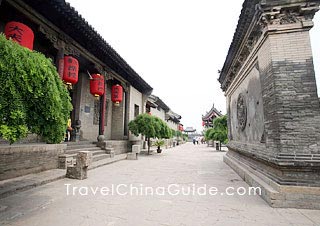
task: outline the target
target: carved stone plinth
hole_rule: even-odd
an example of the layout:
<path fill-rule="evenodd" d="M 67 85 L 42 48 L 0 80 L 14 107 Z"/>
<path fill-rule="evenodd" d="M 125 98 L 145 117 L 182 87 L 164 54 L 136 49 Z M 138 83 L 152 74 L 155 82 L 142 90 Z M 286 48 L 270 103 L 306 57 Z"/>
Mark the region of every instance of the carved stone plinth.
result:
<path fill-rule="evenodd" d="M 66 177 L 69 178 L 82 180 L 87 178 L 87 173 L 89 165 L 92 163 L 92 152 L 88 151 L 82 151 L 78 153 L 76 159 L 76 164 L 72 166 L 68 166 L 67 169 Z"/>

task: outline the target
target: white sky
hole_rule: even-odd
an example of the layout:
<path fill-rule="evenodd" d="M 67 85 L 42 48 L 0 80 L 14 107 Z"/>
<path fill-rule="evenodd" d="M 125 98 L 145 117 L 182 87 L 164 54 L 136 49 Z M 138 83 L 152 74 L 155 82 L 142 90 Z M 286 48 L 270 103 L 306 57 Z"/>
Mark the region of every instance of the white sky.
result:
<path fill-rule="evenodd" d="M 191 126 L 201 131 L 201 116 L 211 109 L 213 102 L 218 110 L 226 113 L 225 98 L 218 81 L 218 70 L 222 68 L 237 25 L 242 6 L 243 0 L 229 0 L 225 1 L 203 0 L 93 0 L 67 0 L 127 62 L 143 79 L 153 87 L 153 94 L 160 97 L 173 111 L 182 116 L 182 122 L 185 128 Z M 315 26 L 311 33 L 316 70 L 317 77 L 320 72 L 320 12 L 315 19 Z"/>

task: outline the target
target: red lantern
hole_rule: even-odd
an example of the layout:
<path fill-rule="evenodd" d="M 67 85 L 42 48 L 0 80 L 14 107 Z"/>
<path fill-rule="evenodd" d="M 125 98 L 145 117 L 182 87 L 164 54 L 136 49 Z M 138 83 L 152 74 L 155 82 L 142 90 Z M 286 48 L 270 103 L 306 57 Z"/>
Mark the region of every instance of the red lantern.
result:
<path fill-rule="evenodd" d="M 202 126 L 205 126 L 205 122 L 203 120 L 202 122 Z"/>
<path fill-rule="evenodd" d="M 33 50 L 34 34 L 32 30 L 27 26 L 24 24 L 18 22 L 12 21 L 10 22 L 8 22 L 5 26 L 5 35 L 7 39 L 11 38 L 14 41 L 20 44 L 20 45 L 30 49 L 31 50 Z"/>
<path fill-rule="evenodd" d="M 183 131 L 183 126 L 181 125 L 179 125 L 178 128 L 179 131 Z"/>
<path fill-rule="evenodd" d="M 119 105 L 120 102 L 122 102 L 123 94 L 123 90 L 122 86 L 121 86 L 117 84 L 117 85 L 112 86 L 112 102 L 113 102 L 117 105 Z"/>
<path fill-rule="evenodd" d="M 104 94 L 105 90 L 104 80 L 104 76 L 99 74 L 92 74 L 92 79 L 90 81 L 90 93 L 96 97 L 101 96 Z"/>
<path fill-rule="evenodd" d="M 75 84 L 77 83 L 78 79 L 78 75 L 79 67 L 78 60 L 70 56 L 65 56 L 64 59 L 64 67 L 63 78 L 62 78 L 66 83 Z"/>

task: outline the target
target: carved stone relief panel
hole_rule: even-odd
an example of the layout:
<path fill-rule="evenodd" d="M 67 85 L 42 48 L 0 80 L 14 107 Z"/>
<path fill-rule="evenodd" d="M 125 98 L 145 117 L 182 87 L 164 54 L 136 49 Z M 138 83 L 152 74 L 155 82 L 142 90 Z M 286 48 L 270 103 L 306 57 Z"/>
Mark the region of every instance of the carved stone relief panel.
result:
<path fill-rule="evenodd" d="M 238 124 L 241 130 L 243 131 L 245 129 L 247 121 L 247 102 L 245 97 L 241 92 L 238 97 L 237 104 L 237 114 Z"/>

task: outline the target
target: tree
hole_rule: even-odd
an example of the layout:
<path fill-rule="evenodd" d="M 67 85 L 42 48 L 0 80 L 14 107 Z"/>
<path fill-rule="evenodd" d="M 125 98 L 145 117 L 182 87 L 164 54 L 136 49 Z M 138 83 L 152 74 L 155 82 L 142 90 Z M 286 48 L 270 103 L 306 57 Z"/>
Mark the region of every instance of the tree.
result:
<path fill-rule="evenodd" d="M 180 130 L 176 130 L 175 133 L 175 134 L 177 138 L 177 145 L 179 145 L 180 138 L 182 137 L 182 141 L 183 141 L 182 132 Z"/>
<path fill-rule="evenodd" d="M 220 145 L 219 150 L 221 150 L 221 143 L 227 143 L 228 141 L 228 137 L 227 120 L 227 115 L 219 117 L 213 120 L 213 128 L 210 128 L 206 130 L 204 134 L 207 141 L 209 140 L 218 141 L 220 142 Z"/>
<path fill-rule="evenodd" d="M 215 139 L 213 137 L 213 135 L 214 129 L 212 128 L 207 129 L 204 133 L 204 136 L 206 140 L 207 141 Z"/>
<path fill-rule="evenodd" d="M 164 121 L 157 117 L 144 113 L 146 114 L 141 114 L 137 116 L 134 120 L 130 121 L 128 125 L 130 131 L 136 136 L 140 134 L 145 136 L 147 140 L 148 144 L 148 154 L 150 153 L 151 139 L 152 138 L 166 139 L 172 137 L 172 134 L 170 129 Z"/>
<path fill-rule="evenodd" d="M 46 143 L 59 143 L 64 139 L 67 122 L 72 107 L 69 94 L 58 74 L 50 59 L 46 58 L 43 54 L 35 52 L 23 47 L 12 41 L 7 39 L 1 33 L 0 38 L 0 81 L 1 85 L 0 94 L 0 137 L 10 142 L 11 144 L 20 139 L 27 136 L 28 132 L 31 132 L 41 136 Z"/>

